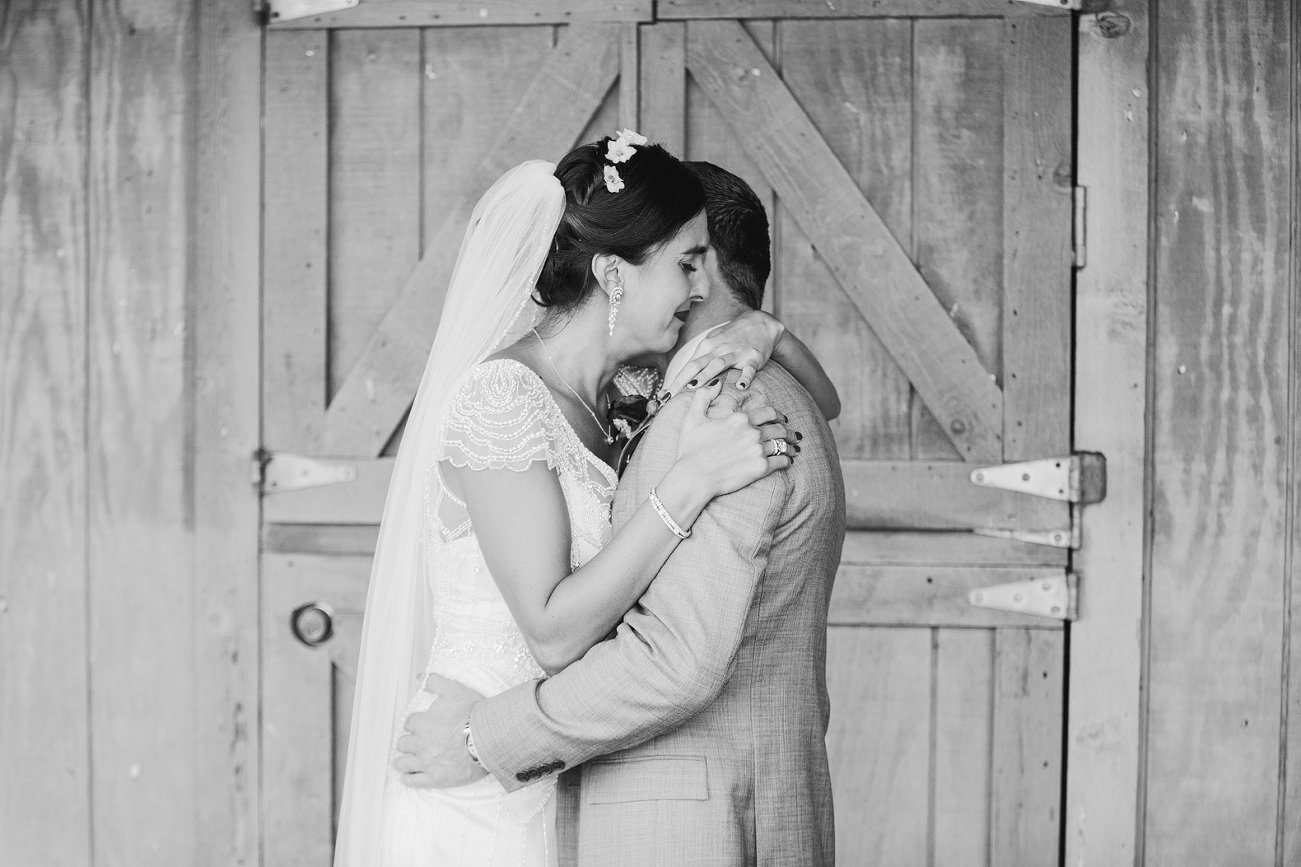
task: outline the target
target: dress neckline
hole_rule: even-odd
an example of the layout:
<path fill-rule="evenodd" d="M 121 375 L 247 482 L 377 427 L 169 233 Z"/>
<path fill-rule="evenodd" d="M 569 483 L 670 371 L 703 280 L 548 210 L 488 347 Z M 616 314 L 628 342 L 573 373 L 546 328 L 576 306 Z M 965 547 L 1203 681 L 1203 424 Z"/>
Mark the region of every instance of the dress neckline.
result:
<path fill-rule="evenodd" d="M 565 430 L 586 457 L 601 472 L 612 492 L 617 487 L 618 475 L 612 467 L 588 448 L 572 426 L 545 381 L 534 369 L 521 361 L 510 358 L 498 358 L 484 361 L 481 366 L 500 364 L 516 365 L 528 373 L 541 387 L 551 408 L 554 410 Z"/>

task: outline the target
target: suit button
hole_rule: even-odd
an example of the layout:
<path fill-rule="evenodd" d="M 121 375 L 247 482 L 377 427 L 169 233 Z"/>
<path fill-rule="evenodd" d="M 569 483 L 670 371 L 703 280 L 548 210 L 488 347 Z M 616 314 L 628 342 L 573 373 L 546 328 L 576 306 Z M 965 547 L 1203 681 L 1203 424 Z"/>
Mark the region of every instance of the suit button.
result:
<path fill-rule="evenodd" d="M 516 779 L 520 782 L 527 782 L 529 778 L 528 772 L 523 771 L 516 773 Z"/>
<path fill-rule="evenodd" d="M 565 762 L 561 760 L 556 760 L 552 766 L 554 771 L 563 771 L 566 766 Z"/>

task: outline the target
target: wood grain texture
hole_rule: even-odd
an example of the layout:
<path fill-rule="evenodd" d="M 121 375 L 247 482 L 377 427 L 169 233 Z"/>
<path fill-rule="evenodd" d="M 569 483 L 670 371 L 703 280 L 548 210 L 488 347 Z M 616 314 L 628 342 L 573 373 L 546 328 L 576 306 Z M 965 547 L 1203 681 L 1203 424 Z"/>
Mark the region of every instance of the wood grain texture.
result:
<path fill-rule="evenodd" d="M 329 95 L 328 198 L 328 394 L 332 394 L 356 362 L 420 256 L 421 248 L 422 49 L 420 33 L 414 29 L 343 30 L 331 33 L 327 91 Z"/>
<path fill-rule="evenodd" d="M 1280 688 L 1282 671 L 1287 433 L 1290 293 L 1291 63 L 1287 5 L 1259 0 L 1234 6 L 1194 1 L 1158 7 L 1157 105 L 1155 426 L 1145 853 L 1148 863 L 1274 863 L 1276 856 L 1280 762 Z"/>
<path fill-rule="evenodd" d="M 883 565 L 842 563 L 838 570 L 831 603 L 829 622 L 835 625 L 856 626 L 916 626 L 986 628 L 1012 626 L 1061 631 L 1064 622 L 1034 615 L 1000 611 L 971 605 L 968 601 L 968 592 L 980 588 L 1008 583 L 1063 577 L 1062 568 Z"/>
<path fill-rule="evenodd" d="M 1301 809 L 1301 568 L 1297 567 L 1301 560 L 1301 306 L 1293 300 L 1291 338 L 1290 402 L 1288 416 L 1292 419 L 1290 477 L 1288 481 L 1289 553 L 1286 566 L 1289 596 L 1284 717 L 1286 721 L 1285 766 L 1285 784 L 1279 803 L 1279 857 L 1283 864 L 1301 863 L 1301 832 L 1291 820 Z M 1291 185 L 1291 298 L 1296 299 L 1301 291 L 1301 174 L 1294 168 L 1301 156 L 1301 58 L 1301 5 L 1293 4 L 1291 26 L 1292 69 L 1291 160 L 1294 167 Z"/>
<path fill-rule="evenodd" d="M 854 627 L 833 627 L 828 630 L 828 687 L 832 708 L 827 743 L 836 812 L 836 863 L 876 865 L 927 863 L 930 743 L 931 643 L 930 629 L 865 629 Z"/>
<path fill-rule="evenodd" d="M 478 167 L 466 177 L 460 196 L 448 210 L 402 290 L 336 394 L 327 412 L 325 449 L 331 454 L 372 456 L 380 452 L 405 413 L 416 390 L 434 334 L 446 288 L 470 212 L 483 191 L 505 171 L 525 159 L 546 155 L 559 156 L 568 150 L 608 92 L 617 74 L 619 42 L 616 25 L 575 25 L 568 28 L 518 104 L 516 112 L 483 157 Z"/>
<path fill-rule="evenodd" d="M 273 21 L 268 25 L 275 30 L 285 29 L 431 27 L 452 27 L 523 24 L 565 24 L 589 22 L 633 22 L 654 20 L 652 0 L 477 0 L 473 4 L 455 0 L 363 0 L 357 6 L 348 10 L 286 21 Z"/>
<path fill-rule="evenodd" d="M 902 20 L 816 21 L 784 21 L 779 28 L 783 79 L 852 180 L 880 214 L 890 232 L 907 244 L 912 235 L 912 22 Z M 778 209 L 779 256 L 776 262 L 783 320 L 814 351 L 840 392 L 843 413 L 832 424 L 841 456 L 885 460 L 910 458 L 910 384 L 884 346 L 785 206 Z"/>
<path fill-rule="evenodd" d="M 269 449 L 318 454 L 323 436 L 327 380 L 328 100 L 329 41 L 323 32 L 268 34 L 265 49 L 265 117 L 263 171 L 264 216 L 263 309 L 263 445 Z"/>
<path fill-rule="evenodd" d="M 935 745 L 932 763 L 933 785 L 933 861 L 934 867 L 987 867 L 990 863 L 990 836 L 991 744 L 993 739 L 994 633 L 989 630 L 940 629 L 935 632 Z"/>
<path fill-rule="evenodd" d="M 995 664 L 994 720 L 991 801 L 991 840 L 990 863 L 1004 867 L 1034 867 L 1057 863 L 1061 815 L 1061 737 L 1064 715 L 1065 634 L 1061 631 L 1002 629 L 995 632 Z"/>
<path fill-rule="evenodd" d="M 1116 0 L 1111 9 L 1131 23 L 1129 31 L 1115 39 L 1101 33 L 1097 17 L 1082 18 L 1078 38 L 1078 182 L 1090 191 L 1086 230 L 1091 253 L 1087 267 L 1077 273 L 1075 299 L 1075 449 L 1100 451 L 1108 457 L 1107 499 L 1082 511 L 1083 544 L 1073 563 L 1080 582 L 1080 618 L 1071 627 L 1065 831 L 1066 864 L 1091 866 L 1135 863 L 1139 829 L 1140 744 L 1140 684 L 1144 573 L 1148 317 L 1149 121 L 1149 29 L 1147 0 Z"/>
<path fill-rule="evenodd" d="M 661 0 L 657 7 L 657 17 L 664 20 L 677 19 L 755 18 L 772 19 L 793 18 L 797 19 L 816 18 L 849 19 L 865 17 L 879 18 L 960 17 L 968 16 L 995 17 L 1007 14 L 1023 14 L 1012 0 L 835 0 L 831 2 L 824 0 Z"/>
<path fill-rule="evenodd" d="M 88 4 L 18 1 L 0 11 L 0 565 L 0 765 L 5 779 L 0 796 L 0 851 L 14 864 L 82 865 L 92 859 L 91 827 L 86 515 L 88 484 L 85 456 L 87 202 L 86 196 Z"/>
<path fill-rule="evenodd" d="M 1072 20 L 1066 16 L 1006 18 L 1003 25 L 1004 93 L 1001 340 L 1004 405 L 1004 459 L 1020 461 L 1068 453 L 1070 446 L 1071 393 L 1072 145 L 1071 112 L 1072 93 Z"/>
<path fill-rule="evenodd" d="M 772 67 L 739 24 L 728 22 L 691 22 L 688 27 L 688 64 L 693 76 L 735 129 L 767 129 L 769 136 L 740 136 L 742 143 L 821 254 L 902 369 L 935 412 L 965 457 L 998 459 L 1002 394 L 988 377 L 973 350 L 959 334 L 877 212 L 867 202 Z"/>
<path fill-rule="evenodd" d="M 960 532 L 878 531 L 850 531 L 846 533 L 841 562 L 850 563 L 874 563 L 894 565 L 1009 566 L 1066 566 L 1069 561 L 1067 549 L 1030 544 Z"/>
<path fill-rule="evenodd" d="M 650 25 L 642 25 L 640 29 L 640 118 L 647 135 L 677 155 L 686 155 L 686 100 L 685 25 L 679 22 L 667 22 Z"/>
<path fill-rule="evenodd" d="M 259 702 L 258 495 L 249 481 L 249 459 L 259 444 L 259 275 L 261 184 L 262 33 L 239 0 L 198 5 L 198 121 L 196 199 L 194 288 L 190 303 L 194 346 L 193 409 L 194 462 L 193 469 L 195 602 L 193 625 L 196 692 L 195 705 L 196 842 L 195 864 L 210 867 L 257 864 L 260 842 L 259 781 Z"/>
<path fill-rule="evenodd" d="M 361 620 L 370 570 L 370 557 L 340 556 L 265 555 L 262 562 L 263 598 L 264 698 L 262 724 L 264 747 L 263 778 L 265 809 L 264 863 L 295 867 L 330 867 L 338 799 L 335 775 L 337 729 L 343 727 L 343 753 L 346 757 L 346 737 L 351 721 L 351 695 L 336 695 L 336 687 L 355 679 Z M 292 615 L 299 606 L 311 603 L 323 604 L 334 611 L 336 635 L 320 647 L 310 647 L 300 642 L 290 629 Z"/>
<path fill-rule="evenodd" d="M 91 19 L 89 191 L 88 422 L 91 702 L 93 781 L 93 859 L 96 864 L 176 865 L 195 861 L 197 780 L 195 776 L 192 502 L 189 344 L 186 335 L 192 213 L 194 29 L 193 8 L 188 2 L 124 2 L 97 3 Z"/>
<path fill-rule="evenodd" d="M 641 68 L 640 53 L 639 24 L 633 23 L 622 26 L 620 36 L 620 68 L 618 85 L 619 113 L 619 128 L 639 130 L 641 126 L 639 119 L 640 105 L 640 72 Z"/>
<path fill-rule="evenodd" d="M 972 21 L 947 19 L 919 21 L 915 23 L 913 68 L 916 98 L 914 189 L 916 224 L 911 247 L 912 258 L 951 322 L 974 349 L 991 376 L 1001 375 L 1002 241 L 1003 74 L 1000 42 L 1001 22 L 988 19 Z M 962 456 L 919 390 L 912 396 L 912 457 L 927 460 L 955 460 Z"/>

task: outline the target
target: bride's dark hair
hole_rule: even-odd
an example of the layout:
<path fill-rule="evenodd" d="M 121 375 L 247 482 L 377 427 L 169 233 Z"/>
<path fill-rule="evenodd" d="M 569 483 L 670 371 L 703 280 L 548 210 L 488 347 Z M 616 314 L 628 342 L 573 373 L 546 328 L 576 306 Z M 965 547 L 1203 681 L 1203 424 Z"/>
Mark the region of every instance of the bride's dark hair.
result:
<path fill-rule="evenodd" d="M 565 189 L 566 206 L 537 283 L 537 297 L 541 305 L 563 313 L 580 305 L 598 285 L 590 267 L 593 256 L 604 253 L 615 254 L 634 264 L 640 264 L 705 208 L 703 185 L 687 166 L 658 144 L 637 145 L 635 154 L 625 162 L 614 164 L 604 159 L 610 137 L 574 149 L 560 161 L 554 173 Z M 625 186 L 617 193 L 608 192 L 603 171 L 613 164 Z"/>

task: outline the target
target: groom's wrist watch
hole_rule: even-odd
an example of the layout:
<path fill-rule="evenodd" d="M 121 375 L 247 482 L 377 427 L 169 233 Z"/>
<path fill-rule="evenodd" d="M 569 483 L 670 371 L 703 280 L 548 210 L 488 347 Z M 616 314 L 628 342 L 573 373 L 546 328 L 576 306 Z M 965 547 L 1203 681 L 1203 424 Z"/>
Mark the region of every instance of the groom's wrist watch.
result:
<path fill-rule="evenodd" d="M 474 743 L 469 719 L 463 727 L 464 742 L 466 751 L 476 766 L 483 767 Z"/>

